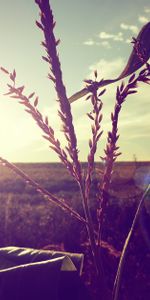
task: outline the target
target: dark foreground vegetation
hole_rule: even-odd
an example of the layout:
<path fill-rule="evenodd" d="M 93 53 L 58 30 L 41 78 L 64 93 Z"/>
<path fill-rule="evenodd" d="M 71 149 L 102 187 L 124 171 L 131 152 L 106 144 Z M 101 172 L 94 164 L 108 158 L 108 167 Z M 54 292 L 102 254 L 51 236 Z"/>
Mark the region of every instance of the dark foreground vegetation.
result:
<path fill-rule="evenodd" d="M 10 246 L 30 247 L 40 249 L 44 249 L 63 250 L 71 252 L 82 252 L 86 253 L 83 277 L 90 290 L 94 290 L 93 282 L 94 274 L 92 264 L 89 258 L 89 248 L 84 227 L 77 220 L 72 218 L 59 208 L 53 205 L 42 198 L 37 191 L 5 167 L 0 167 L 0 247 Z M 132 163 L 116 163 L 113 178 L 111 185 L 109 204 L 106 211 L 103 229 L 103 250 L 102 252 L 105 272 L 107 276 L 108 284 L 112 287 L 117 266 L 122 248 L 130 227 L 139 201 L 144 189 L 150 178 L 150 162 L 134 162 Z M 120 300 L 148 300 L 150 293 L 150 197 L 147 198 L 143 209 L 131 243 L 124 269 Z M 33 178 L 53 193 L 63 197 L 83 215 L 80 197 L 77 185 L 69 176 L 62 165 L 58 164 L 17 164 Z M 95 198 L 97 187 L 97 179 L 103 166 L 98 163 L 95 168 L 97 174 L 93 181 L 93 186 L 91 194 L 91 209 L 93 206 L 93 220 L 96 220 L 95 212 L 95 208 L 97 204 Z"/>

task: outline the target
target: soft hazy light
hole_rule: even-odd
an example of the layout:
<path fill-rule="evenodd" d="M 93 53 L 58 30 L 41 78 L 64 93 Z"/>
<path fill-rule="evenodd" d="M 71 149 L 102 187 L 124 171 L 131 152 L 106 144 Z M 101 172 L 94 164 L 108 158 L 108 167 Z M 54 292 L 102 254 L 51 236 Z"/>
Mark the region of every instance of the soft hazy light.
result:
<path fill-rule="evenodd" d="M 57 37 L 61 39 L 61 43 L 58 49 L 63 71 L 64 82 L 66 85 L 69 96 L 84 86 L 83 79 L 92 77 L 93 71 L 97 69 L 100 78 L 104 77 L 106 79 L 114 78 L 119 75 L 127 60 L 132 47 L 129 41 L 133 35 L 135 36 L 145 21 L 150 20 L 150 10 L 149 1 L 145 0 L 136 4 L 131 1 L 105 1 L 101 6 L 101 2 L 64 0 L 63 4 L 58 0 L 51 0 L 53 10 L 57 23 L 55 32 Z M 0 25 L 1 47 L 0 65 L 7 68 L 11 71 L 15 68 L 17 72 L 17 80 L 18 86 L 25 85 L 26 87 L 25 91 L 27 95 L 35 90 L 40 99 L 39 108 L 44 115 L 48 115 L 50 124 L 55 128 L 56 136 L 60 139 L 63 146 L 65 146 L 65 142 L 61 130 L 61 125 L 57 117 L 58 104 L 56 101 L 56 95 L 53 86 L 47 78 L 48 66 L 40 57 L 45 53 L 40 44 L 43 38 L 42 34 L 35 25 L 35 20 L 38 19 L 38 8 L 33 1 L 15 0 L 13 1 L 2 1 L 0 13 Z M 47 141 L 43 140 L 41 130 L 36 126 L 35 122 L 16 101 L 2 95 L 8 90 L 6 86 L 8 81 L 5 74 L 0 74 L 0 138 L 1 144 L 0 151 L 0 155 L 11 161 L 58 161 L 57 156 L 49 149 L 49 145 Z M 150 124 L 150 115 L 149 86 L 141 85 L 139 91 L 138 95 L 130 96 L 122 109 L 120 121 L 120 137 L 119 144 L 123 153 L 120 160 L 132 160 L 135 153 L 138 160 L 149 160 L 150 138 L 149 128 Z M 72 105 L 72 110 L 74 118 L 74 123 L 78 138 L 78 147 L 80 151 L 80 159 L 85 161 L 88 154 L 88 142 L 91 132 L 90 123 L 86 115 L 91 109 L 90 103 L 81 99 Z M 103 98 L 104 104 L 102 128 L 104 131 L 98 150 L 96 158 L 103 155 L 103 149 L 105 145 L 107 132 L 111 127 L 110 120 L 110 114 L 114 107 L 116 85 L 112 85 L 107 88 L 107 92 Z"/>

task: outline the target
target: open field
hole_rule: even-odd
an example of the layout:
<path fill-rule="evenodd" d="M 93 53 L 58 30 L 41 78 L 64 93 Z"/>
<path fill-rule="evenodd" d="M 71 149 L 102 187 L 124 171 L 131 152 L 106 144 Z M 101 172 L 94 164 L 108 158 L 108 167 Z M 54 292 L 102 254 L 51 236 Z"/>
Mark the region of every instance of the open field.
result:
<path fill-rule="evenodd" d="M 67 251 L 78 252 L 84 251 L 88 252 L 87 248 L 86 233 L 82 225 L 65 213 L 59 208 L 44 200 L 39 193 L 11 171 L 1 165 L 0 170 L 0 246 L 15 245 L 25 247 L 43 248 L 48 245 L 54 248 L 61 247 Z M 103 252 L 105 268 L 109 284 L 112 285 L 114 274 L 118 261 L 120 252 L 129 229 L 139 200 L 145 187 L 150 180 L 150 162 L 135 162 L 131 163 L 116 163 L 110 193 L 110 202 L 106 212 L 103 236 L 103 240 L 113 246 L 116 251 L 112 255 L 106 245 Z M 147 197 L 143 211 L 139 220 L 135 234 L 130 245 L 130 250 L 125 267 L 121 300 L 129 299 L 140 300 L 145 300 L 149 299 L 150 291 L 150 274 L 149 270 L 150 262 L 150 197 Z M 51 164 L 47 163 L 43 164 L 16 164 L 20 167 L 29 175 L 52 193 L 62 197 L 82 214 L 83 214 L 80 198 L 77 185 L 65 170 L 63 166 L 59 164 Z M 96 175 L 93 180 L 93 186 L 91 194 L 91 208 L 93 220 L 96 220 L 95 209 L 97 204 L 95 200 L 95 196 L 97 188 L 97 182 L 101 180 L 100 170 L 104 167 L 97 163 L 95 169 Z M 88 277 L 87 281 L 91 281 L 90 274 Z M 82 168 L 86 168 L 85 163 Z"/>

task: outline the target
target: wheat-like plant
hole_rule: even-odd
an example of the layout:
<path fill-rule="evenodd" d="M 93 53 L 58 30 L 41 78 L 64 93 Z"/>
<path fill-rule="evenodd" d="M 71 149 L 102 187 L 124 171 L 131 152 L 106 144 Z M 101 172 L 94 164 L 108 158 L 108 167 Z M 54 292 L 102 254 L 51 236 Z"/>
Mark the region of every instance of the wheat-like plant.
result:
<path fill-rule="evenodd" d="M 61 207 L 67 213 L 74 217 L 85 225 L 91 249 L 92 257 L 98 280 L 99 294 L 99 299 L 103 300 L 118 299 L 122 269 L 129 239 L 128 237 L 123 250 L 115 281 L 113 295 L 108 288 L 103 268 L 103 262 L 100 254 L 101 254 L 103 227 L 103 219 L 109 199 L 109 191 L 113 170 L 114 163 L 120 154 L 118 143 L 119 137 L 119 119 L 122 106 L 128 96 L 137 92 L 138 82 L 150 83 L 150 67 L 147 61 L 150 55 L 150 46 L 145 44 L 146 37 L 150 30 L 150 23 L 142 30 L 137 39 L 133 39 L 134 47 L 132 55 L 125 70 L 116 80 L 102 80 L 97 83 L 97 71 L 94 72 L 96 81 L 86 80 L 86 88 L 68 99 L 66 89 L 63 80 L 62 72 L 57 50 L 60 41 L 56 39 L 54 33 L 55 24 L 52 11 L 49 0 L 34 0 L 38 6 L 40 11 L 40 21 L 36 21 L 37 26 L 42 30 L 44 38 L 42 44 L 47 54 L 43 58 L 48 64 L 50 71 L 47 77 L 54 83 L 54 87 L 57 93 L 57 98 L 59 105 L 58 115 L 62 124 L 63 132 L 67 144 L 65 148 L 62 147 L 61 143 L 55 134 L 55 130 L 50 124 L 48 117 L 43 116 L 38 107 L 39 100 L 33 91 L 30 95 L 26 95 L 24 85 L 18 86 L 16 82 L 16 71 L 11 72 L 3 67 L 0 69 L 8 76 L 10 80 L 6 94 L 13 98 L 18 100 L 20 104 L 24 106 L 26 112 L 30 114 L 42 131 L 43 138 L 47 140 L 51 149 L 56 152 L 60 160 L 79 185 L 84 213 L 84 218 L 64 200 L 53 195 L 41 186 L 16 166 L 0 156 L 0 162 L 12 170 L 35 188 L 46 199 Z M 108 133 L 106 145 L 102 159 L 104 163 L 104 167 L 101 186 L 99 183 L 97 198 L 98 202 L 97 219 L 98 228 L 95 228 L 90 209 L 90 195 L 92 179 L 94 169 L 95 155 L 97 150 L 97 146 L 103 132 L 101 128 L 103 103 L 102 102 L 102 97 L 106 90 L 98 91 L 99 88 L 130 75 L 127 85 L 123 81 L 117 89 L 115 105 L 111 117 L 112 129 Z M 86 174 L 83 175 L 82 167 L 79 158 L 78 152 L 77 139 L 73 123 L 73 118 L 70 103 L 88 93 L 87 100 L 91 101 L 92 109 L 90 113 L 88 113 L 88 117 L 92 123 L 91 128 L 91 137 L 89 141 L 89 153 L 87 159 L 87 165 Z M 148 190 L 147 190 L 141 201 L 133 223 L 132 228 L 129 234 L 131 236 L 138 216 Z M 134 72 L 146 63 L 144 68 L 137 76 Z"/>

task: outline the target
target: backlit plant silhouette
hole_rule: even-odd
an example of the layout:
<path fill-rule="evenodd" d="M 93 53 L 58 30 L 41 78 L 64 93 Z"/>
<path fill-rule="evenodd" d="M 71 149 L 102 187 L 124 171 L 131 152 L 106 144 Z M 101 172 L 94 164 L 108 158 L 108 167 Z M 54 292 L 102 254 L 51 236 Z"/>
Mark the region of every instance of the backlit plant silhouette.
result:
<path fill-rule="evenodd" d="M 32 179 L 16 166 L 5 159 L 1 157 L 0 162 L 14 171 L 23 178 L 48 200 L 59 206 L 72 217 L 76 218 L 78 222 L 82 222 L 85 225 L 91 249 L 91 254 L 95 271 L 97 275 L 97 284 L 99 288 L 99 299 L 119 299 L 119 290 L 121 279 L 122 270 L 128 245 L 139 214 L 150 187 L 148 187 L 141 200 L 138 208 L 129 234 L 125 242 L 115 280 L 113 292 L 109 291 L 105 277 L 101 255 L 102 240 L 103 232 L 103 218 L 109 199 L 109 191 L 112 175 L 114 163 L 120 154 L 118 143 L 119 136 L 118 127 L 120 113 L 123 104 L 129 95 L 137 92 L 138 82 L 150 83 L 150 67 L 147 61 L 150 55 L 150 43 L 148 39 L 150 32 L 150 23 L 144 26 L 138 35 L 137 39 L 133 39 L 133 50 L 126 67 L 120 75 L 115 79 L 97 81 L 97 71 L 94 72 L 95 77 L 95 81 L 90 80 L 86 80 L 86 87 L 81 91 L 76 93 L 68 99 L 66 89 L 63 82 L 61 66 L 57 52 L 57 48 L 60 40 L 56 40 L 54 33 L 55 24 L 51 8 L 48 0 L 34 0 L 39 7 L 40 11 L 40 21 L 36 22 L 37 26 L 42 30 L 44 37 L 42 44 L 47 54 L 43 58 L 48 64 L 50 70 L 48 76 L 53 83 L 56 91 L 59 108 L 58 113 L 67 145 L 64 149 L 55 135 L 55 129 L 50 126 L 48 118 L 43 116 L 38 108 L 38 98 L 33 91 L 29 96 L 26 95 L 24 86 L 18 86 L 16 82 L 16 71 L 10 72 L 3 67 L 1 69 L 10 79 L 7 95 L 18 100 L 20 104 L 25 107 L 25 111 L 31 115 L 43 132 L 43 138 L 47 140 L 52 150 L 56 152 L 58 156 L 72 177 L 77 181 L 80 191 L 84 214 L 84 218 L 64 200 L 52 194 Z M 101 128 L 103 103 L 102 102 L 102 97 L 106 90 L 104 89 L 99 92 L 99 89 L 107 85 L 122 79 L 130 75 L 130 77 L 127 83 L 122 82 L 117 88 L 114 109 L 111 115 L 112 130 L 108 132 L 107 140 L 104 152 L 106 154 L 102 158 L 104 165 L 102 180 L 98 187 L 97 199 L 98 203 L 97 216 L 97 228 L 95 228 L 90 209 L 90 195 L 92 179 L 94 171 L 95 154 L 97 150 L 97 146 L 103 132 Z M 92 123 L 91 128 L 91 137 L 89 141 L 89 153 L 87 159 L 87 164 L 86 175 L 83 173 L 82 166 L 80 162 L 76 136 L 73 123 L 73 119 L 70 103 L 87 94 L 87 100 L 91 101 L 92 109 L 88 116 Z M 135 71 L 145 64 L 144 68 L 136 76 Z"/>

